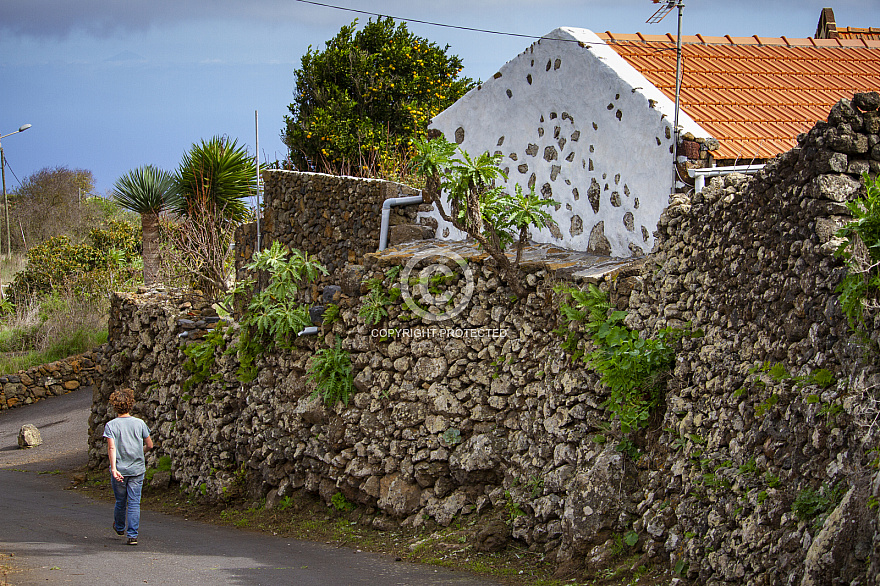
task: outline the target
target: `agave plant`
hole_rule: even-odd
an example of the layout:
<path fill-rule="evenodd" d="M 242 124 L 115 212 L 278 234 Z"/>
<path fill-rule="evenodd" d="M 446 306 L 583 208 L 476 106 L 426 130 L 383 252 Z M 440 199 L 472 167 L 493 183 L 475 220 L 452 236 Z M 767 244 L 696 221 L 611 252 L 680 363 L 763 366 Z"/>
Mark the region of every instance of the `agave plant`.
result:
<path fill-rule="evenodd" d="M 145 285 L 151 285 L 155 282 L 158 270 L 159 235 L 158 224 L 159 214 L 167 209 L 176 205 L 175 184 L 173 175 L 152 166 L 146 166 L 129 171 L 115 182 L 111 197 L 122 207 L 141 215 L 142 227 L 142 243 L 143 273 Z"/>
<path fill-rule="evenodd" d="M 245 148 L 238 146 L 237 141 L 222 137 L 215 137 L 195 145 L 183 156 L 175 179 L 179 196 L 171 210 L 182 216 L 195 216 L 205 209 L 233 223 L 239 223 L 247 219 L 248 211 L 245 201 L 256 189 L 256 168 L 254 158 L 248 155 Z"/>

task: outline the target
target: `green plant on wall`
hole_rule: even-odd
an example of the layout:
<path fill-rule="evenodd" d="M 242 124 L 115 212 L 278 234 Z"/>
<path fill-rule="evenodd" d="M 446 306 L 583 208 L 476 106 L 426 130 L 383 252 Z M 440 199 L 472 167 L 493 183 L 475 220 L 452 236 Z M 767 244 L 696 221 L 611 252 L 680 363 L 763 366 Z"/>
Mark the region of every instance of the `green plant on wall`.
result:
<path fill-rule="evenodd" d="M 853 331 L 861 333 L 866 340 L 871 327 L 866 321 L 865 309 L 877 307 L 880 290 L 880 177 L 873 179 L 866 173 L 862 176 L 866 195 L 845 203 L 854 219 L 838 231 L 837 236 L 844 240 L 837 250 L 837 255 L 843 258 L 847 264 L 848 272 L 836 290 L 840 296 L 841 307 Z"/>
<path fill-rule="evenodd" d="M 320 396 L 328 406 L 333 406 L 341 400 L 345 406 L 354 392 L 353 371 L 349 353 L 341 347 L 341 339 L 337 339 L 335 347 L 321 349 L 316 352 L 312 359 L 308 372 L 308 377 L 315 385 L 313 396 Z"/>
<path fill-rule="evenodd" d="M 676 344 L 684 335 L 698 335 L 681 329 L 665 328 L 659 331 L 655 337 L 643 338 L 624 324 L 626 312 L 613 309 L 605 293 L 591 283 L 586 291 L 566 285 L 558 285 L 554 291 L 563 295 L 566 301 L 560 306 L 564 325 L 556 331 L 565 336 L 563 347 L 576 359 L 582 359 L 600 374 L 600 382 L 610 390 L 610 396 L 602 405 L 612 420 L 619 421 L 621 432 L 627 434 L 647 425 L 652 408 L 660 402 L 666 377 L 673 363 Z M 586 353 L 578 345 L 578 334 L 572 323 L 580 324 L 593 342 L 594 349 Z"/>
<path fill-rule="evenodd" d="M 225 345 L 224 330 L 225 323 L 221 321 L 199 341 L 192 343 L 185 347 L 183 351 L 187 358 L 183 365 L 192 375 L 183 383 L 182 388 L 185 397 L 193 385 L 201 383 L 210 377 L 212 368 L 215 362 L 216 350 Z"/>

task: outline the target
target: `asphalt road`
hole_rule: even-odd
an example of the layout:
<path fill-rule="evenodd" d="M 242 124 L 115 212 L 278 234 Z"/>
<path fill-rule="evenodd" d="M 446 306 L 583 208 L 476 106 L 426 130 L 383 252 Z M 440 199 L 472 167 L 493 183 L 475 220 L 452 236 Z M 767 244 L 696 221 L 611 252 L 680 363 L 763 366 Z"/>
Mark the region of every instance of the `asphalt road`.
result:
<path fill-rule="evenodd" d="M 225 527 L 219 527 L 142 510 L 140 545 L 131 548 L 112 529 L 112 504 L 89 499 L 73 490 L 64 490 L 68 478 L 50 472 L 75 469 L 87 463 L 86 431 L 91 394 L 76 392 L 0 413 L 0 552 L 14 555 L 15 570 L 7 578 L 12 585 L 56 584 L 83 585 L 152 584 L 243 585 L 465 585 L 472 586 L 496 584 L 469 574 L 393 560 L 386 556 L 369 554 L 323 544 L 281 538 Z M 39 428 L 45 444 L 29 450 L 17 449 L 17 432 L 24 423 L 32 423 Z"/>

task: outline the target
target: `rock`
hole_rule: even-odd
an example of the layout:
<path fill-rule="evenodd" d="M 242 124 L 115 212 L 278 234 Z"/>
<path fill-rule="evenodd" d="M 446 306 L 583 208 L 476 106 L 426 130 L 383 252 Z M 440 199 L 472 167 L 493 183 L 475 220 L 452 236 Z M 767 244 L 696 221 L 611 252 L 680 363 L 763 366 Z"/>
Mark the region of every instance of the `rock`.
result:
<path fill-rule="evenodd" d="M 166 489 L 169 487 L 171 479 L 171 472 L 164 470 L 157 470 L 153 475 L 150 482 L 150 486 L 157 489 Z"/>
<path fill-rule="evenodd" d="M 21 427 L 18 436 L 18 445 L 20 449 L 27 449 L 41 445 L 43 442 L 41 435 L 37 427 L 32 424 L 26 424 Z"/>
<path fill-rule="evenodd" d="M 412 241 L 429 239 L 434 236 L 434 230 L 427 226 L 409 224 L 390 226 L 388 236 L 388 245 L 393 246 Z"/>
<path fill-rule="evenodd" d="M 492 521 L 480 529 L 475 535 L 474 539 L 475 543 L 474 546 L 477 551 L 488 552 L 494 552 L 501 551 L 506 545 L 510 537 L 510 529 L 508 525 L 501 521 Z"/>
<path fill-rule="evenodd" d="M 386 512 L 396 517 L 404 517 L 415 511 L 419 504 L 421 493 L 420 487 L 416 484 L 406 482 L 396 473 L 382 477 L 380 484 L 380 497 L 377 505 Z"/>

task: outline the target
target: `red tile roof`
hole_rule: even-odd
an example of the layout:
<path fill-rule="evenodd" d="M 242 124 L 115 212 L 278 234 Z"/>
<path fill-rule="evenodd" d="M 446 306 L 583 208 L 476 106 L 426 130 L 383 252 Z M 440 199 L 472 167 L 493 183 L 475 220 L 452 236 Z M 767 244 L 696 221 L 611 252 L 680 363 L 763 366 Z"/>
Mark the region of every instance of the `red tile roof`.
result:
<path fill-rule="evenodd" d="M 841 98 L 851 98 L 855 92 L 880 91 L 880 29 L 854 29 L 875 31 L 877 40 L 865 35 L 846 37 L 846 29 L 837 29 L 840 39 L 791 39 L 785 38 L 683 36 L 683 68 L 681 109 L 721 142 L 721 148 L 713 154 L 718 159 L 735 159 L 770 158 L 791 148 L 798 133 L 807 131 L 819 120 L 824 120 L 831 107 Z M 625 35 L 606 32 L 598 35 L 645 77 L 674 101 L 675 35 Z"/>

